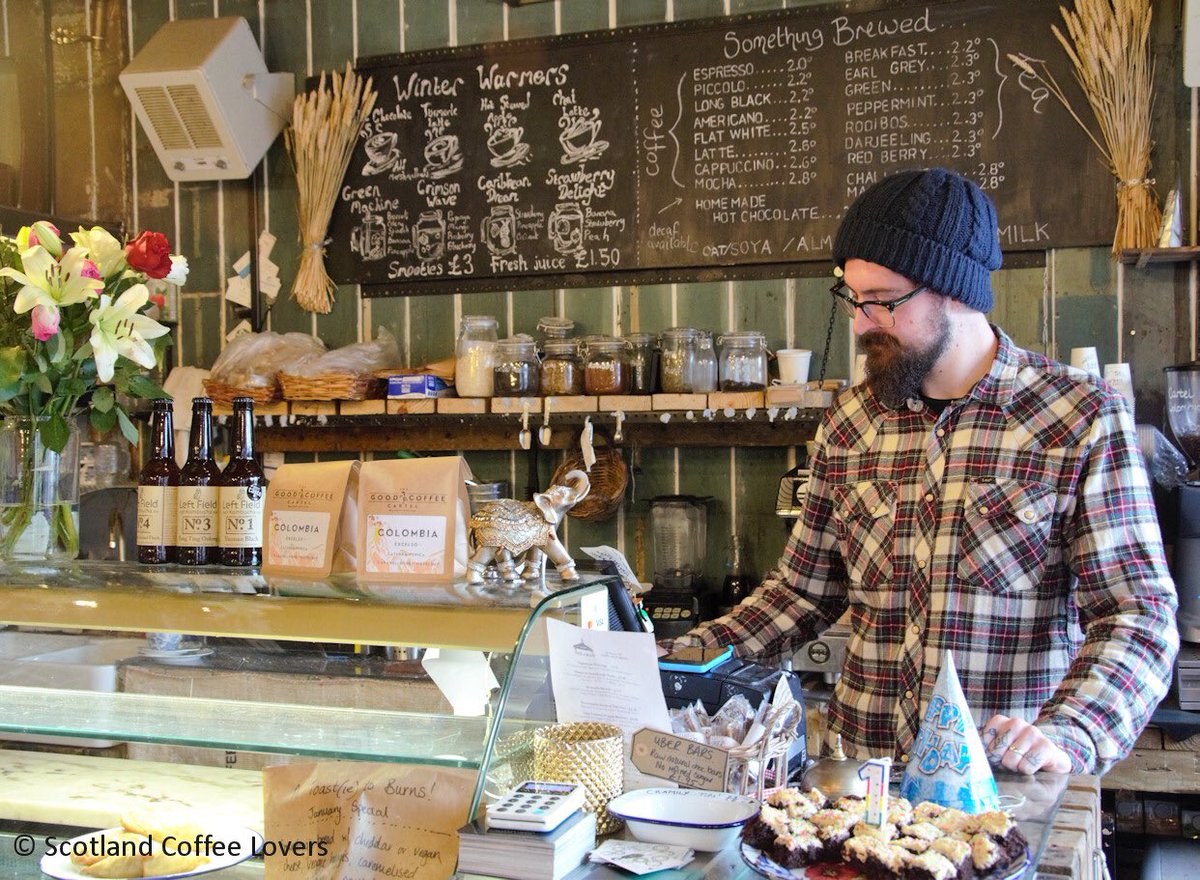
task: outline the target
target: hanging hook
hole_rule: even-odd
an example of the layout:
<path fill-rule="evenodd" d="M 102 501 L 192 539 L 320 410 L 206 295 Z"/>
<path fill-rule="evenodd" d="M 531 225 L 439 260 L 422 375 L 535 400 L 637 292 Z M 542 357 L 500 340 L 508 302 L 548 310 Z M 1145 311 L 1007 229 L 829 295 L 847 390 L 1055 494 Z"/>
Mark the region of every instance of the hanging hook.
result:
<path fill-rule="evenodd" d="M 613 437 L 613 442 L 621 442 L 623 439 L 623 423 L 625 419 L 625 413 L 621 410 L 619 410 L 614 413 L 615 419 L 615 427 Z"/>

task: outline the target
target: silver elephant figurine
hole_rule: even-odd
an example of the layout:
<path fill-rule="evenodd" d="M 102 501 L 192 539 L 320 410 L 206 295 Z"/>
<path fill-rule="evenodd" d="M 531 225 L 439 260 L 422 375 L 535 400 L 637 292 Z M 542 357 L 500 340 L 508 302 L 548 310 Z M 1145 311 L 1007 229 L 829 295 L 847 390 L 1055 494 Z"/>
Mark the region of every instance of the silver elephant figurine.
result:
<path fill-rule="evenodd" d="M 503 499 L 485 502 L 469 521 L 473 549 L 468 565 L 467 582 L 482 583 L 487 566 L 495 559 L 502 580 L 515 583 L 524 578 L 528 583 L 541 580 L 547 556 L 554 563 L 563 580 L 573 580 L 578 578 L 574 563 L 555 531 L 568 511 L 590 492 L 590 482 L 584 470 L 571 470 L 565 475 L 563 484 L 552 485 L 544 492 L 535 494 L 530 502 Z"/>

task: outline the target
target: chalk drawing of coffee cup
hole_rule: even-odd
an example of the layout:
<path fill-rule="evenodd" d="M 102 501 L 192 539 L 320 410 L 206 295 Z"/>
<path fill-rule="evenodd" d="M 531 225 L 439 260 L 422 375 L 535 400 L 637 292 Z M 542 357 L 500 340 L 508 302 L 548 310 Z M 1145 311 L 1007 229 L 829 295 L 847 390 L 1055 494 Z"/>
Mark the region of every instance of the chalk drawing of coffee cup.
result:
<path fill-rule="evenodd" d="M 369 215 L 363 218 L 362 224 L 352 229 L 351 234 L 351 249 L 365 260 L 375 260 L 382 259 L 386 254 L 386 223 L 383 217 L 376 215 Z"/>
<path fill-rule="evenodd" d="M 561 254 L 573 253 L 582 246 L 584 217 L 581 209 L 576 203 L 561 203 L 555 207 L 548 218 L 547 229 L 548 236 L 554 249 Z"/>
<path fill-rule="evenodd" d="M 400 155 L 400 149 L 396 146 L 398 135 L 394 132 L 380 132 L 367 139 L 365 149 L 368 159 L 362 170 L 363 175 L 375 175 L 387 170 L 395 164 Z"/>
<path fill-rule="evenodd" d="M 492 156 L 490 163 L 492 167 L 507 167 L 527 163 L 530 150 L 530 144 L 522 142 L 523 128 L 519 126 L 499 127 L 493 130 L 488 137 L 486 143 L 488 149 Z"/>
<path fill-rule="evenodd" d="M 460 150 L 458 136 L 451 134 L 446 134 L 433 139 L 424 147 L 424 156 L 429 177 L 436 179 L 444 177 L 461 169 L 463 164 L 463 156 Z"/>
<path fill-rule="evenodd" d="M 507 255 L 516 251 L 516 216 L 512 205 L 492 206 L 489 215 L 481 220 L 481 238 L 486 244 L 490 253 L 494 255 Z"/>
<path fill-rule="evenodd" d="M 423 262 L 431 262 L 439 259 L 444 255 L 445 232 L 445 221 L 440 210 L 421 212 L 412 230 L 413 244 L 416 257 Z"/>
<path fill-rule="evenodd" d="M 582 162 L 600 155 L 609 147 L 608 142 L 597 138 L 602 124 L 597 111 L 594 111 L 591 117 L 574 117 L 564 127 L 559 136 L 559 141 L 563 151 L 561 159 L 562 164 L 570 164 Z"/>

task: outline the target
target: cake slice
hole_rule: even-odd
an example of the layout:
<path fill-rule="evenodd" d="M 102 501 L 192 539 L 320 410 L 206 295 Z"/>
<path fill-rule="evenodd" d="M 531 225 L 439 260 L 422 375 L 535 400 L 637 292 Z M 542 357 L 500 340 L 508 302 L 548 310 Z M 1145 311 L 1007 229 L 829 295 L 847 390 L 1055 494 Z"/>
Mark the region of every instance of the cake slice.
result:
<path fill-rule="evenodd" d="M 788 832 L 790 819 L 786 811 L 780 808 L 768 804 L 764 804 L 757 815 L 743 828 L 742 839 L 749 845 L 769 853 L 777 837 Z"/>
<path fill-rule="evenodd" d="M 857 836 L 847 840 L 842 849 L 842 860 L 848 865 L 866 876 L 870 880 L 892 880 L 903 876 L 907 855 L 905 851 L 880 839 L 867 836 Z"/>
<path fill-rule="evenodd" d="M 812 825 L 804 820 L 795 820 L 789 830 L 775 838 L 774 845 L 767 851 L 775 863 L 789 869 L 809 866 L 821 860 L 825 853 L 825 847 Z"/>

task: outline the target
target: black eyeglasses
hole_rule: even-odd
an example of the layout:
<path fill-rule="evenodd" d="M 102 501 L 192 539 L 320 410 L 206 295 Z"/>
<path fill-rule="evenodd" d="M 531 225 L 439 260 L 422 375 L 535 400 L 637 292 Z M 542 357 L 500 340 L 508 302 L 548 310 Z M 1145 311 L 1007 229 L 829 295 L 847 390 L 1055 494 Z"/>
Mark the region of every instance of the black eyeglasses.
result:
<path fill-rule="evenodd" d="M 927 289 L 927 285 L 921 285 L 909 292 L 895 299 L 886 301 L 876 300 L 860 301 L 844 292 L 849 289 L 843 281 L 839 280 L 830 288 L 830 292 L 852 321 L 856 318 L 857 310 L 862 310 L 866 317 L 881 328 L 891 328 L 895 325 L 894 311 L 899 307 Z"/>

